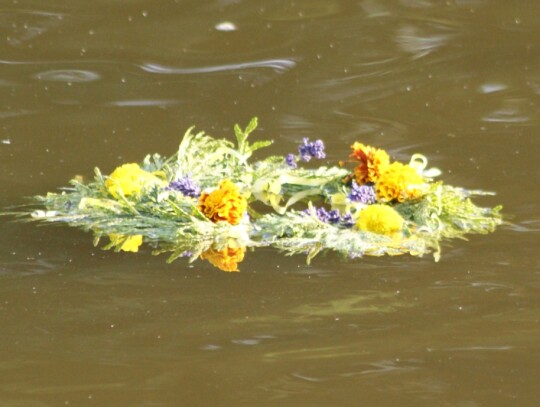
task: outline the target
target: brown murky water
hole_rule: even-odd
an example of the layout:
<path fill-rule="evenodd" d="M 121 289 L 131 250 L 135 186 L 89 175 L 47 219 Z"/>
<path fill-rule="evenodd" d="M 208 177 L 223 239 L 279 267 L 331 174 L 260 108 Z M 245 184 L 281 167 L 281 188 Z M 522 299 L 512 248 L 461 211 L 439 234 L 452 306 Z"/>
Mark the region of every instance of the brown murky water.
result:
<path fill-rule="evenodd" d="M 540 112 L 540 3 L 536 0 L 309 0 L 281 1 L 213 0 L 52 1 L 5 0 L 0 8 L 0 178 L 2 207 L 22 202 L 22 197 L 56 189 L 76 174 L 91 176 L 95 164 L 107 172 L 122 162 L 140 160 L 147 152 L 173 153 L 184 130 L 194 123 L 214 136 L 231 136 L 231 125 L 259 115 L 261 138 L 274 138 L 274 153 L 293 152 L 302 137 L 324 138 L 331 163 L 347 155 L 352 141 L 359 140 L 387 149 L 399 160 L 421 151 L 443 170 L 446 183 L 499 192 L 484 204 L 502 203 L 512 223 L 491 234 L 445 246 L 441 262 L 410 257 L 367 259 L 346 262 L 333 255 L 320 256 L 308 267 L 301 257 L 284 257 L 269 249 L 247 254 L 240 273 L 221 273 L 203 261 L 189 266 L 181 260 L 171 265 L 149 253 L 117 254 L 93 248 L 90 236 L 73 229 L 0 222 L 0 406 L 81 406 L 540 406 L 540 265 L 538 253 L 540 218 L 538 211 Z"/>

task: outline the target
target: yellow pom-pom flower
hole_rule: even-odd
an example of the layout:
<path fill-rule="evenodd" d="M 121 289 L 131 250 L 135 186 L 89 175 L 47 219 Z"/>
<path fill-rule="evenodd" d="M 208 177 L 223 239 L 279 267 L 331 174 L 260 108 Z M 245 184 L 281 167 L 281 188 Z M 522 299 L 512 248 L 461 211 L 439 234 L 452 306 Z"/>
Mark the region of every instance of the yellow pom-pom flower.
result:
<path fill-rule="evenodd" d="M 151 173 L 144 170 L 136 163 L 128 163 L 118 167 L 113 171 L 105 182 L 106 189 L 111 195 L 117 199 L 123 194 L 126 197 L 140 194 L 144 188 L 154 185 L 165 185 L 165 181 L 157 176 L 163 173 Z"/>
<path fill-rule="evenodd" d="M 394 162 L 382 173 L 376 183 L 376 190 L 377 200 L 381 202 L 388 202 L 393 201 L 402 202 L 408 199 L 412 199 L 420 197 L 423 192 L 423 185 L 425 182 L 422 176 L 412 167 L 398 162 Z"/>
<path fill-rule="evenodd" d="M 237 225 L 243 217 L 247 207 L 247 200 L 239 191 L 239 187 L 229 180 L 224 180 L 219 184 L 219 188 L 209 193 L 203 193 L 199 200 L 199 210 L 209 219 L 214 222 L 225 221 L 233 225 Z"/>
<path fill-rule="evenodd" d="M 391 235 L 402 230 L 404 221 L 400 214 L 395 211 L 392 207 L 381 204 L 374 204 L 368 206 L 362 210 L 356 223 L 356 227 L 360 230 L 370 232 L 387 235 Z"/>
<path fill-rule="evenodd" d="M 111 242 L 118 250 L 128 252 L 138 252 L 139 248 L 143 242 L 143 235 L 133 235 L 129 236 L 118 234 L 109 234 L 109 239 L 110 237 Z"/>
<path fill-rule="evenodd" d="M 378 179 L 381 173 L 385 171 L 389 164 L 390 160 L 388 154 L 384 150 L 365 145 L 361 143 L 355 142 L 351 147 L 353 151 L 350 157 L 360 161 L 360 164 L 355 167 L 354 172 L 356 182 L 360 185 L 367 183 L 375 183 Z"/>
<path fill-rule="evenodd" d="M 230 272 L 238 272 L 238 263 L 242 262 L 244 258 L 245 252 L 245 247 L 227 247 L 221 250 L 209 249 L 201 254 L 201 259 L 207 260 L 213 265 L 223 271 Z"/>

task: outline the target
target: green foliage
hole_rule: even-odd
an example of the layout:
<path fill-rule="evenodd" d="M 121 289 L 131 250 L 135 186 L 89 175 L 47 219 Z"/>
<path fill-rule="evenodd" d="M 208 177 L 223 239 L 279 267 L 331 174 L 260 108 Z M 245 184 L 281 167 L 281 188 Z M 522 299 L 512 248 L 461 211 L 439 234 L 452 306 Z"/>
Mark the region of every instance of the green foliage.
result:
<path fill-rule="evenodd" d="M 250 144 L 247 140 L 248 136 L 256 129 L 258 125 L 258 121 L 257 117 L 253 117 L 244 130 L 243 131 L 237 123 L 234 127 L 234 131 L 236 136 L 238 148 L 237 149 L 240 154 L 246 162 L 248 158 L 251 157 L 252 153 L 257 150 L 268 146 L 272 144 L 272 141 L 260 141 Z"/>

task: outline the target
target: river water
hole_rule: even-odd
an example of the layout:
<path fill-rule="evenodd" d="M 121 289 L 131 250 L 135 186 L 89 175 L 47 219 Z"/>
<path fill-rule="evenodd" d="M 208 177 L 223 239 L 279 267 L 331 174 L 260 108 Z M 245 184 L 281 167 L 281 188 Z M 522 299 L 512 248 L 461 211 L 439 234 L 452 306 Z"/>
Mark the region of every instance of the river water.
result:
<path fill-rule="evenodd" d="M 283 154 L 294 150 L 303 137 L 324 139 L 330 165 L 349 155 L 349 146 L 357 140 L 386 149 L 394 158 L 405 160 L 414 152 L 426 154 L 448 184 L 498 192 L 479 203 L 491 206 L 501 203 L 508 222 L 494 233 L 444 245 L 441 262 L 407 256 L 345 260 L 331 254 L 316 257 L 309 267 L 302 256 L 288 257 L 267 249 L 246 254 L 240 273 L 222 273 L 204 261 L 167 263 L 146 249 L 137 254 L 107 252 L 93 246 L 90 235 L 65 227 L 43 227 L 0 220 L 0 405 L 9 407 L 98 406 L 537 406 L 540 402 L 540 265 L 538 253 L 540 218 L 538 211 L 540 108 L 540 3 L 536 0 L 182 0 L 66 1 L 5 0 L 0 9 L 0 141 L 1 207 L 23 203 L 25 197 L 57 189 L 75 175 L 91 177 L 95 165 L 107 173 L 123 162 L 139 161 L 147 153 L 173 154 L 185 129 L 194 124 L 216 137 L 232 137 L 232 125 L 259 116 L 258 137 L 275 139 L 270 153 Z"/>

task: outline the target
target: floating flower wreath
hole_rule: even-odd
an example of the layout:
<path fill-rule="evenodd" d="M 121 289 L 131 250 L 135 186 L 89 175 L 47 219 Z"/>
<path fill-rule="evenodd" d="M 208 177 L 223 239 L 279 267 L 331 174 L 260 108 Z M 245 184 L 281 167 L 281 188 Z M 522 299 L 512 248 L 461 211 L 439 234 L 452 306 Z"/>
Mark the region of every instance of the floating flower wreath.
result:
<path fill-rule="evenodd" d="M 333 250 L 352 258 L 367 255 L 395 255 L 407 253 L 418 257 L 430 251 L 439 260 L 441 240 L 464 237 L 468 233 L 491 233 L 501 222 L 500 207 L 480 208 L 469 199 L 473 195 L 484 195 L 489 193 L 453 187 L 433 180 L 441 172 L 435 169 L 427 170 L 427 158 L 415 153 L 408 164 L 393 162 L 385 151 L 357 142 L 353 144 L 349 162 L 355 167 L 347 170 L 345 163 L 333 167 L 303 168 L 298 163 L 325 158 L 324 142 L 304 139 L 297 154 L 270 157 L 253 163 L 248 160 L 254 151 L 270 145 L 270 141 L 248 142 L 248 136 L 258 127 L 255 117 L 244 130 L 235 125 L 236 145 L 224 139 L 215 139 L 201 132 L 194 134 L 191 127 L 185 134 L 177 153 L 168 158 L 150 154 L 139 164 L 133 163 L 123 164 L 106 177 L 96 168 L 94 181 L 85 184 L 75 179 L 61 192 L 34 197 L 33 201 L 39 208 L 17 213 L 25 219 L 64 223 L 94 232 L 96 245 L 104 235 L 111 241 L 105 247 L 118 251 L 137 252 L 144 242 L 154 248 L 154 253 L 170 252 L 169 261 L 184 257 L 205 259 L 225 271 L 237 271 L 248 247 L 272 246 L 289 254 L 306 253 L 308 262 L 322 250 Z"/>

